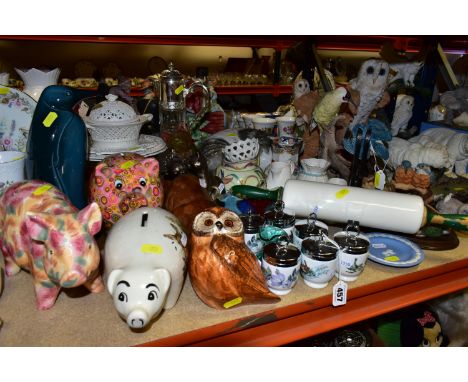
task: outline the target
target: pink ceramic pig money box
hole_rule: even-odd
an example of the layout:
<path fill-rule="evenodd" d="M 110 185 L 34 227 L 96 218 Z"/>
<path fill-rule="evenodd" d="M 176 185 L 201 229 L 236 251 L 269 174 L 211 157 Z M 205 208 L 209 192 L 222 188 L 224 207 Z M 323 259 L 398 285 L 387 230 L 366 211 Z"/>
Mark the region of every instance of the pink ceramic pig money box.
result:
<path fill-rule="evenodd" d="M 187 237 L 183 231 L 180 222 L 173 214 L 161 208 L 145 208 L 135 210 L 124 216 L 111 228 L 105 244 L 104 271 L 106 286 L 113 299 L 116 310 L 131 329 L 143 329 L 164 309 L 170 309 L 176 304 L 182 289 L 186 272 L 186 253 Z"/>
<path fill-rule="evenodd" d="M 163 204 L 163 191 L 159 176 L 159 164 L 157 160 L 153 158 L 146 158 L 138 154 L 130 153 L 118 154 L 109 156 L 96 166 L 95 172 L 90 181 L 90 200 L 96 202 L 100 206 L 103 216 L 103 222 L 108 229 L 124 215 L 129 212 L 141 207 L 157 207 Z"/>
<path fill-rule="evenodd" d="M 33 277 L 36 296 L 36 305 L 39 310 L 49 309 L 53 306 L 61 288 L 75 287 L 84 284 L 91 292 L 101 292 L 104 288 L 98 269 L 100 258 L 99 248 L 93 237 L 101 228 L 102 216 L 98 204 L 92 203 L 79 212 L 59 190 L 50 184 L 40 181 L 17 182 L 8 187 L 0 198 L 0 247 L 5 259 L 5 268 L 7 276 L 11 276 L 19 272 L 21 267 L 28 270 Z"/>

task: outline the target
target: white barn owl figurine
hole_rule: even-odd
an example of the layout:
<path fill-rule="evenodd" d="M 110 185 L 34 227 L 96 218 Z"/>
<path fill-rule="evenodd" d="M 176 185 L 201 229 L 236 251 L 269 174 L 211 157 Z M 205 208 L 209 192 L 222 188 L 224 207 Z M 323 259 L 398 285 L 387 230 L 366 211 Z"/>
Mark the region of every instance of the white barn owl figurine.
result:
<path fill-rule="evenodd" d="M 307 80 L 300 78 L 295 81 L 294 84 L 293 94 L 294 100 L 296 100 L 304 95 L 309 93 L 311 90 L 310 91 L 310 86 Z"/>
<path fill-rule="evenodd" d="M 408 123 L 411 118 L 414 105 L 414 97 L 407 95 L 401 94 L 397 96 L 395 108 L 391 124 L 391 130 L 392 136 L 397 136 L 399 131 L 407 128 Z"/>
<path fill-rule="evenodd" d="M 389 71 L 389 65 L 386 61 L 378 59 L 368 59 L 361 66 L 357 78 L 351 79 L 350 84 L 352 89 L 359 91 L 360 95 L 360 101 L 357 112 L 353 120 L 348 129 L 352 129 L 356 125 L 360 123 L 365 123 L 373 110 L 383 97 L 387 86 Z"/>

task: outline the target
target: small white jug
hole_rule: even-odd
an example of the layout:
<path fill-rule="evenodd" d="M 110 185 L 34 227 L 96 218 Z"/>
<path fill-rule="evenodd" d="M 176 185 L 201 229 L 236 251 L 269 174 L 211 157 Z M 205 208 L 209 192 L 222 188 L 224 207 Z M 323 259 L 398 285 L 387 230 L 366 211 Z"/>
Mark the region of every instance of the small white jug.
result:
<path fill-rule="evenodd" d="M 294 163 L 290 161 L 286 162 L 281 162 L 275 161 L 270 164 L 268 171 L 267 180 L 266 178 L 267 189 L 271 190 L 275 189 L 279 187 L 284 187 L 287 180 L 292 178 L 294 173 L 295 167 Z"/>

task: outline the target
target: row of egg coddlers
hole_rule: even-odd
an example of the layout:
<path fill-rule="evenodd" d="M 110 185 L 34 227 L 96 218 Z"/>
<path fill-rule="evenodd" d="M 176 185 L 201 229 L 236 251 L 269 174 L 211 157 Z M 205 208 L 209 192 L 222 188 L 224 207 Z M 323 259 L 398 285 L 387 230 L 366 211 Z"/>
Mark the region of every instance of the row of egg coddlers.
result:
<path fill-rule="evenodd" d="M 163 309 L 170 309 L 176 304 L 183 285 L 187 268 L 195 292 L 202 301 L 213 308 L 225 309 L 252 303 L 275 303 L 281 299 L 277 296 L 289 293 L 301 275 L 309 287 L 322 288 L 339 272 L 342 279 L 352 281 L 362 272 L 367 257 L 369 241 L 354 227 L 336 234 L 333 241 L 327 237 L 328 227 L 313 215 L 309 219 L 296 221 L 294 213 L 289 213 L 282 202 L 275 203 L 274 209 L 263 215 L 239 215 L 228 209 L 216 206 L 193 175 L 181 175 L 163 185 L 159 177 L 159 164 L 157 160 L 132 153 L 108 157 L 96 166 L 90 185 L 90 204 L 78 211 L 57 188 L 46 182 L 34 180 L 15 183 L 7 188 L 0 199 L 1 242 L 7 276 L 12 276 L 24 268 L 32 274 L 38 310 L 52 309 L 61 289 L 84 285 L 92 292 L 101 292 L 106 287 L 113 298 L 116 310 L 131 328 L 145 328 Z M 104 260 L 104 283 L 99 272 L 100 251 L 94 236 L 99 233 L 105 237 Z M 189 263 L 187 253 L 188 249 L 191 253 Z"/>

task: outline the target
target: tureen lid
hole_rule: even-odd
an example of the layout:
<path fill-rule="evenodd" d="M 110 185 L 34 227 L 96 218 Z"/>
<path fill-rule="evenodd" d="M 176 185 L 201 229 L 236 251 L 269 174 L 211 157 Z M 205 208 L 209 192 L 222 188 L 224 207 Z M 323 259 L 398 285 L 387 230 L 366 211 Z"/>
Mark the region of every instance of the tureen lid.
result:
<path fill-rule="evenodd" d="M 91 124 L 104 124 L 127 123 L 138 122 L 139 117 L 131 106 L 122 101 L 118 101 L 118 96 L 111 94 L 105 96 L 106 100 L 94 106 L 86 120 Z"/>

